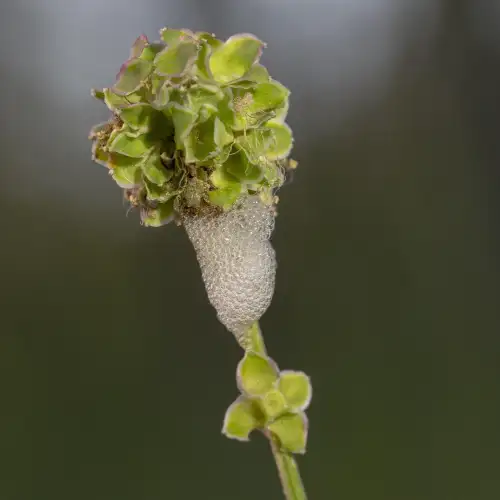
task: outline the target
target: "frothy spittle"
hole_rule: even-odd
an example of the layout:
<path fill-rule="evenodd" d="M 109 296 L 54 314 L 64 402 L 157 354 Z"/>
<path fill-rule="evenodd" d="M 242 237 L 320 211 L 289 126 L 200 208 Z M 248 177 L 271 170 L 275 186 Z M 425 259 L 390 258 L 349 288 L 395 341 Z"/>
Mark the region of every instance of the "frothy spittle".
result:
<path fill-rule="evenodd" d="M 277 263 L 270 239 L 274 226 L 275 214 L 255 196 L 248 196 L 230 211 L 217 215 L 184 217 L 183 223 L 195 250 L 210 303 L 216 310 L 218 319 L 242 342 L 247 331 L 254 322 L 259 320 L 267 309 L 273 296 Z"/>

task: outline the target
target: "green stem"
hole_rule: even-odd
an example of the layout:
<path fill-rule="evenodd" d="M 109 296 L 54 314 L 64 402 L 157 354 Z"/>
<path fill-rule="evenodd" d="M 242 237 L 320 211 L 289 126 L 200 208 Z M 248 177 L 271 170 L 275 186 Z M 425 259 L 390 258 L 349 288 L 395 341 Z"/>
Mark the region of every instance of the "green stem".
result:
<path fill-rule="evenodd" d="M 274 436 L 269 433 L 265 434 L 269 438 L 274 458 L 276 463 L 284 494 L 287 500 L 306 500 L 307 498 L 306 493 L 301 478 L 297 463 L 293 456 L 290 454 L 281 450 L 278 440 Z"/>
<path fill-rule="evenodd" d="M 278 440 L 273 434 L 268 431 L 264 431 L 264 435 L 269 439 L 282 487 L 286 500 L 307 500 L 307 496 L 302 482 L 298 466 L 292 454 L 288 453 L 282 449 Z M 267 356 L 267 353 L 262 334 L 258 323 L 254 323 L 248 333 L 246 345 L 248 350 Z"/>
<path fill-rule="evenodd" d="M 267 356 L 267 353 L 262 334 L 258 322 L 253 324 L 248 333 L 249 338 L 247 342 L 248 346 L 247 350 L 251 350 L 258 354 L 265 356 Z"/>

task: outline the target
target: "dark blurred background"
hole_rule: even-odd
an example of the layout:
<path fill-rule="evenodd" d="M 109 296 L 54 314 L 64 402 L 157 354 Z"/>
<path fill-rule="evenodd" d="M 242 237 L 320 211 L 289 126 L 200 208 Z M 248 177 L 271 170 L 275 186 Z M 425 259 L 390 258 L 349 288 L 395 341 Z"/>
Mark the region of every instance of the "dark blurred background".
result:
<path fill-rule="evenodd" d="M 0 500 L 47 500 L 280 499 L 281 491 L 267 443 L 258 435 L 247 445 L 225 439 L 220 432 L 224 411 L 236 395 L 234 371 L 242 352 L 220 324 L 207 300 L 193 252 L 183 231 L 172 225 L 161 229 L 144 229 L 133 212 L 127 216 L 120 192 L 102 168 L 90 161 L 89 127 L 109 117 L 106 108 L 90 97 L 89 88 L 109 86 L 135 38 L 143 32 L 153 40 L 163 25 L 211 31 L 224 38 L 241 31 L 254 33 L 269 44 L 263 59 L 274 77 L 292 89 L 290 123 L 297 139 L 293 157 L 301 162 L 294 180 L 281 191 L 280 213 L 274 237 L 279 263 L 275 300 L 261 322 L 270 351 L 282 368 L 303 369 L 313 377 L 314 393 L 308 454 L 298 460 L 311 500 L 494 500 L 500 498 L 500 271 L 499 267 L 500 165 L 500 3 L 495 0 L 217 0 L 2 0 L 0 11 L 1 130 L 0 214 Z"/>

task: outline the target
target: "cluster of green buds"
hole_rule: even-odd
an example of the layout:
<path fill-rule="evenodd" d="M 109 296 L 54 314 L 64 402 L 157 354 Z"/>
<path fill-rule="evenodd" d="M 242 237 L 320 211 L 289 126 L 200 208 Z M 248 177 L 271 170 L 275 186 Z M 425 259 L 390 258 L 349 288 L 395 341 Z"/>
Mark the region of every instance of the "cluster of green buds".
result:
<path fill-rule="evenodd" d="M 285 123 L 288 107 L 289 90 L 271 77 L 259 60 L 265 44 L 253 35 L 238 34 L 223 42 L 210 33 L 164 28 L 160 33 L 161 40 L 150 43 L 145 36 L 140 36 L 132 46 L 130 57 L 123 65 L 112 87 L 93 91 L 93 95 L 104 102 L 113 114 L 110 120 L 93 128 L 89 136 L 93 143 L 93 160 L 108 168 L 111 176 L 124 192 L 131 205 L 140 209 L 142 224 L 149 226 L 160 226 L 173 220 L 180 221 L 185 214 L 194 215 L 227 210 L 243 197 L 249 195 L 259 196 L 263 203 L 271 206 L 276 202 L 275 191 L 283 184 L 287 169 L 296 167 L 296 162 L 288 158 L 293 142 L 291 130 Z"/>
<path fill-rule="evenodd" d="M 237 383 L 241 394 L 227 410 L 224 421 L 223 432 L 229 438 L 247 441 L 251 432 L 255 430 L 259 430 L 277 437 L 282 448 L 289 453 L 305 453 L 306 449 L 308 430 L 308 422 L 305 412 L 311 400 L 312 390 L 309 378 L 303 372 L 286 370 L 280 372 L 275 362 L 265 355 L 247 351 L 237 368 Z"/>

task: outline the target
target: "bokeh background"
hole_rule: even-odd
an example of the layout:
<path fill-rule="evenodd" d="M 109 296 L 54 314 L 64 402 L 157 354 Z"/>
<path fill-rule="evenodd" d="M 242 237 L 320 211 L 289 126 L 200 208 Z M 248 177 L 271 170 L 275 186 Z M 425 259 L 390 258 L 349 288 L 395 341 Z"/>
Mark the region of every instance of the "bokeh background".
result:
<path fill-rule="evenodd" d="M 224 412 L 236 395 L 234 372 L 241 353 L 208 304 L 193 251 L 183 231 L 173 226 L 157 229 L 142 228 L 135 213 L 127 215 L 120 193 L 103 168 L 91 162 L 87 134 L 92 125 L 109 117 L 105 107 L 90 97 L 89 88 L 109 86 L 135 38 L 143 32 L 153 39 L 164 25 L 211 31 L 224 38 L 241 31 L 254 33 L 269 44 L 263 59 L 274 77 L 292 89 L 290 123 L 297 137 L 294 155 L 301 163 L 293 180 L 281 192 L 280 213 L 274 237 L 279 263 L 275 300 L 261 322 L 270 351 L 282 368 L 304 369 L 314 383 L 309 450 L 299 463 L 311 499 L 374 500 L 494 500 L 500 498 L 500 283 L 499 255 L 500 175 L 500 3 L 495 0 L 84 0 L 2 0 L 0 20 L 0 141 L 3 161 L 0 170 L 0 499 L 5 500 L 49 500 L 278 499 L 282 496 L 268 445 L 258 434 L 248 445 L 227 440 L 219 433 Z"/>

